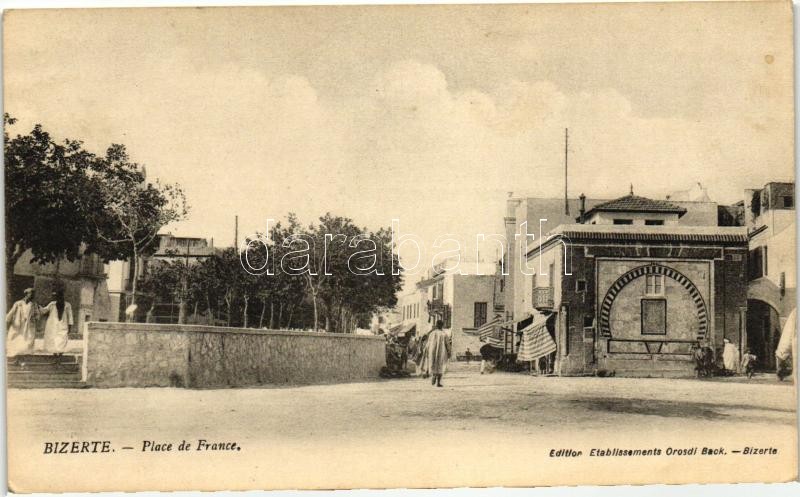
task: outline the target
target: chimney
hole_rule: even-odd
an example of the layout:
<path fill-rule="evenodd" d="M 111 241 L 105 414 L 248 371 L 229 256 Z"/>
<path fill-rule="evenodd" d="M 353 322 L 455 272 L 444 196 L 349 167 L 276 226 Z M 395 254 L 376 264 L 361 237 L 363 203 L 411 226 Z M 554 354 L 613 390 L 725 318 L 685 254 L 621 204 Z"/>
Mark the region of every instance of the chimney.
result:
<path fill-rule="evenodd" d="M 586 196 L 582 193 L 579 198 L 580 203 L 579 212 L 579 223 L 582 224 L 585 222 L 585 204 Z"/>

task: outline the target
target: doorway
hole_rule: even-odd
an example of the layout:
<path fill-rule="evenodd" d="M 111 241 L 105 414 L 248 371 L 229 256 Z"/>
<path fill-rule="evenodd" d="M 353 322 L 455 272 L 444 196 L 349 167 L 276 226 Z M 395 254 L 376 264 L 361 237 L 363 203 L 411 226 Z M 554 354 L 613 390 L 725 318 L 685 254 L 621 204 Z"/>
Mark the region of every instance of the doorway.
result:
<path fill-rule="evenodd" d="M 780 337 L 781 330 L 779 316 L 776 310 L 768 304 L 759 300 L 749 299 L 747 311 L 747 346 L 757 358 L 757 369 L 763 371 L 774 371 L 776 367 L 775 351 Z"/>

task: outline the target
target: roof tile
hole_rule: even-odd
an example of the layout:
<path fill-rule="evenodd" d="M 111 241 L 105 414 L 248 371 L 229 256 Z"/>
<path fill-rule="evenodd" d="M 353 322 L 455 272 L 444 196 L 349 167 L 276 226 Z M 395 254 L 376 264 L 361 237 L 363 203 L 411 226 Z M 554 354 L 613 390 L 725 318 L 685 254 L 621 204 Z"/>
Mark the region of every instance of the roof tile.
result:
<path fill-rule="evenodd" d="M 675 213 L 681 215 L 686 214 L 686 209 L 666 201 L 659 200 L 655 200 L 631 194 L 620 198 L 598 204 L 591 208 L 587 215 L 592 212 L 597 211 L 609 211 L 618 212 L 622 211 L 643 212 Z"/>

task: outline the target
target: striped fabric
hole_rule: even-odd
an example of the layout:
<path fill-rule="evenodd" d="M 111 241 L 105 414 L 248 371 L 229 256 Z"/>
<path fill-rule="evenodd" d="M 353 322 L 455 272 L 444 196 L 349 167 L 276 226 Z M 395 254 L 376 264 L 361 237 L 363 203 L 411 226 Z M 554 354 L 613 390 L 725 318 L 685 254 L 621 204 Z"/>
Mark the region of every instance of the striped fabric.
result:
<path fill-rule="evenodd" d="M 477 330 L 481 341 L 497 347 L 502 347 L 504 343 L 503 338 L 503 332 L 500 326 L 501 322 L 500 318 L 496 318 L 491 321 L 486 323 Z"/>
<path fill-rule="evenodd" d="M 523 330 L 523 335 L 521 344 L 517 356 L 517 360 L 522 361 L 533 361 L 552 353 L 557 350 L 557 345 L 550 335 L 546 327 L 546 319 L 540 321 L 536 320 L 529 326 Z"/>
<path fill-rule="evenodd" d="M 477 329 L 477 334 L 482 338 L 491 334 L 500 323 L 500 319 L 501 318 L 497 317 L 492 320 L 486 323 Z"/>

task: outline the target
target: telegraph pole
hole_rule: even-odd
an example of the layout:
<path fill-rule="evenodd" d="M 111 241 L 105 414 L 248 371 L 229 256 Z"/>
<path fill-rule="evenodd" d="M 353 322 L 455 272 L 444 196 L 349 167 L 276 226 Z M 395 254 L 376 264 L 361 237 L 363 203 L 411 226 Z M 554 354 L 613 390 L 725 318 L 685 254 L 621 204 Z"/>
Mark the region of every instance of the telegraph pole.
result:
<path fill-rule="evenodd" d="M 564 155 L 565 153 L 564 162 L 564 176 L 565 180 L 564 189 L 565 211 L 565 215 L 569 215 L 568 187 L 568 128 L 565 128 L 565 142 Z"/>

